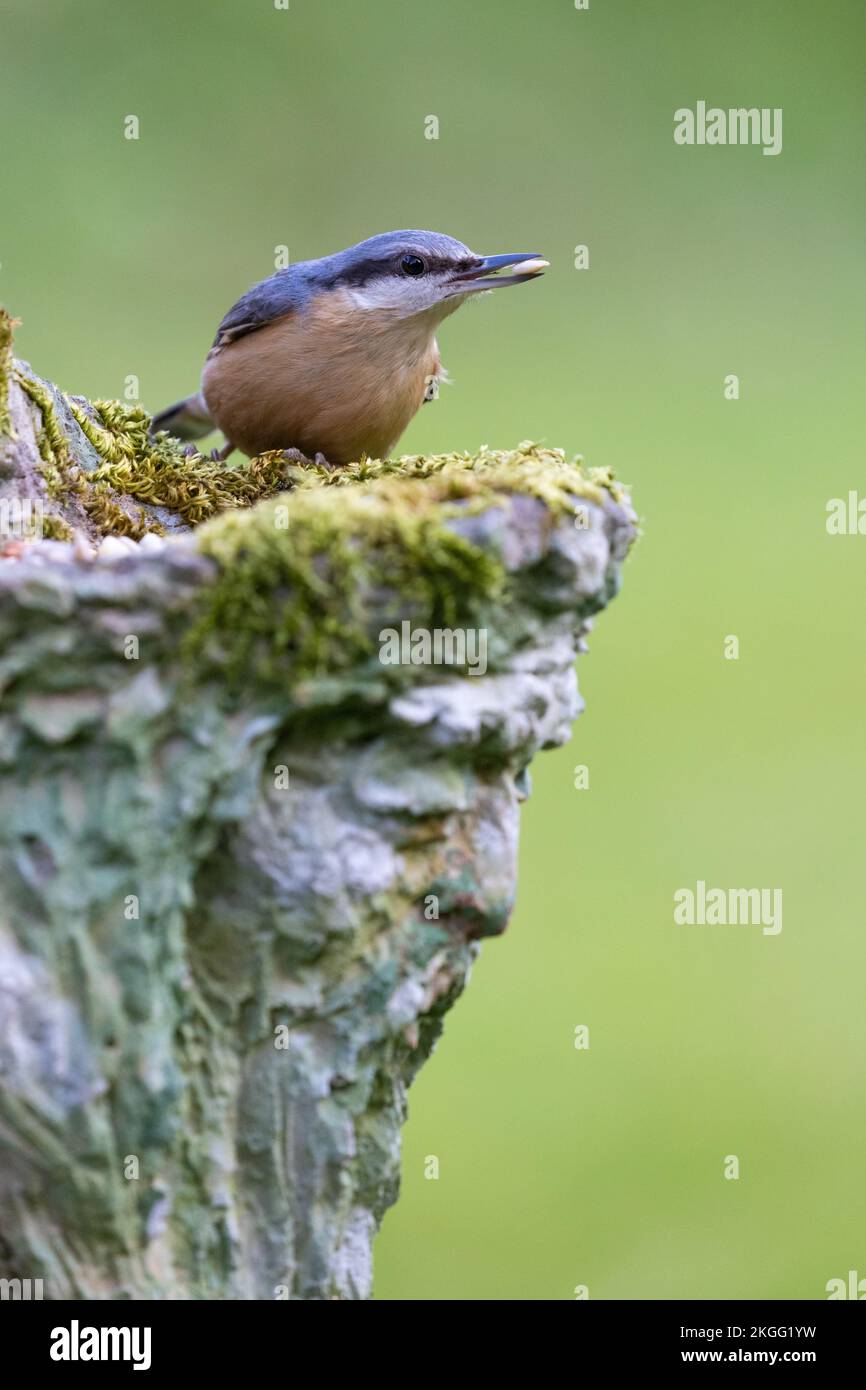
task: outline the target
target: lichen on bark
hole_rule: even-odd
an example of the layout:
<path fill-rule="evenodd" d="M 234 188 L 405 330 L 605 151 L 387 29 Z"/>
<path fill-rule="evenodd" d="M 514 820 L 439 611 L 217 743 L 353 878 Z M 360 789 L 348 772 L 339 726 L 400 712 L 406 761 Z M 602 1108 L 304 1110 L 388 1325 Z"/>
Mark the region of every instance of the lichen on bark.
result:
<path fill-rule="evenodd" d="M 0 1276 L 43 1278 L 48 1298 L 359 1298 L 370 1294 L 372 1237 L 399 1184 L 399 1136 L 409 1082 L 432 1049 L 446 1013 L 464 987 L 481 939 L 504 930 L 515 896 L 518 812 L 533 754 L 566 740 L 580 705 L 573 665 L 594 613 L 612 598 L 636 526 L 628 497 L 610 476 L 530 444 L 511 451 L 359 463 L 337 473 L 271 455 L 234 466 L 188 456 L 166 436 L 151 440 L 140 408 L 68 397 L 4 354 L 0 320 L 0 499 L 38 497 L 56 539 L 0 544 Z M 400 627 L 485 630 L 485 670 L 382 663 L 380 633 Z"/>

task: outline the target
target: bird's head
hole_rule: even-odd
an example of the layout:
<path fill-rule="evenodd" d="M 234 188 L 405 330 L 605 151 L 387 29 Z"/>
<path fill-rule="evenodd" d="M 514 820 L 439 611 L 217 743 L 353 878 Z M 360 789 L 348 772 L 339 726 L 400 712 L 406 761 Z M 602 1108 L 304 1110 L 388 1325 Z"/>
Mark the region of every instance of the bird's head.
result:
<path fill-rule="evenodd" d="M 450 236 L 422 230 L 406 230 L 380 234 L 314 264 L 320 287 L 345 288 L 359 309 L 382 313 L 399 320 L 421 315 L 436 323 L 465 303 L 469 297 L 495 288 L 522 283 L 540 275 L 549 263 L 534 253 L 513 253 L 481 256 Z M 499 274 L 507 268 L 510 274 Z"/>

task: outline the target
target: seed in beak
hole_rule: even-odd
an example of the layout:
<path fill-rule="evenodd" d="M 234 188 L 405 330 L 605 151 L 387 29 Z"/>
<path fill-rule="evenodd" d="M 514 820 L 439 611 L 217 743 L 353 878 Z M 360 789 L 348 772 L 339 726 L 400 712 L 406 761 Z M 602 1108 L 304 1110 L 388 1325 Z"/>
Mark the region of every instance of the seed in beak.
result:
<path fill-rule="evenodd" d="M 539 256 L 517 254 L 484 257 L 479 264 L 471 270 L 463 273 L 456 277 L 456 293 L 471 293 L 524 282 L 541 274 L 550 264 Z M 507 267 L 513 273 L 502 275 L 497 273 Z"/>
<path fill-rule="evenodd" d="M 516 263 L 511 269 L 511 273 L 516 276 L 533 276 L 541 274 L 545 269 L 549 267 L 549 261 L 536 257 Z"/>

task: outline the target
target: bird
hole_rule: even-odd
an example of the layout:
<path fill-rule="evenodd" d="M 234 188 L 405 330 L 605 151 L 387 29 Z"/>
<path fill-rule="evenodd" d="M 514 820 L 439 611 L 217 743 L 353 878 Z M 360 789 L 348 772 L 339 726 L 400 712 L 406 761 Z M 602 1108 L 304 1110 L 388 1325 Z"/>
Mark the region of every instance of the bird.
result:
<path fill-rule="evenodd" d="M 293 263 L 251 287 L 224 316 L 204 365 L 200 391 L 153 416 L 153 433 L 163 430 L 183 441 L 196 441 L 219 427 L 227 441 L 212 457 L 225 460 L 235 448 L 250 457 L 272 450 L 337 466 L 363 459 L 386 459 L 422 404 L 434 397 L 444 376 L 436 336 L 439 325 L 474 295 L 537 278 L 550 264 L 536 253 L 479 255 L 451 236 L 424 230 L 401 230 L 377 234 L 345 250 L 317 259 Z"/>

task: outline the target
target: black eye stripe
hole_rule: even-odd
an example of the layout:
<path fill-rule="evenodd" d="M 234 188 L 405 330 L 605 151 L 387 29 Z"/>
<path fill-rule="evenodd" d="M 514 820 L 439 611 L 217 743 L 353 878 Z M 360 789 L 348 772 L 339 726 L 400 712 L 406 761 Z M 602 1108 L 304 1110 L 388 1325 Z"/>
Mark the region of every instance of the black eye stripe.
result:
<path fill-rule="evenodd" d="M 422 255 L 416 252 L 405 252 L 404 255 L 412 255 L 424 260 L 428 273 L 437 273 L 454 272 L 473 268 L 480 263 L 478 258 L 464 258 L 459 261 L 451 258 L 430 256 L 429 254 Z"/>
<path fill-rule="evenodd" d="M 398 274 L 402 276 L 401 261 L 404 256 L 416 256 L 424 261 L 427 274 L 438 274 L 470 269 L 479 265 L 479 259 L 474 257 L 459 259 L 432 255 L 427 252 L 415 251 L 408 248 L 394 256 L 384 258 L 378 257 L 356 265 L 340 274 L 338 283 L 347 285 L 362 286 L 384 276 Z"/>

